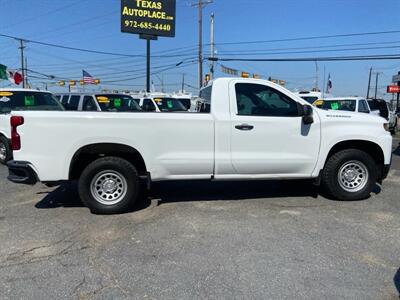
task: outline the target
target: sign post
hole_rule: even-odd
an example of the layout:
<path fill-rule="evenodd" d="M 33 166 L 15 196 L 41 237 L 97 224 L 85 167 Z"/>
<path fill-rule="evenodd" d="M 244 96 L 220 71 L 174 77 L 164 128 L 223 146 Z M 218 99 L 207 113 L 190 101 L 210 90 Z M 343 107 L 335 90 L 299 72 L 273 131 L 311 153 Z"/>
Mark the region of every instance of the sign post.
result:
<path fill-rule="evenodd" d="M 121 32 L 139 34 L 141 39 L 146 39 L 146 91 L 150 93 L 150 69 L 151 65 L 150 57 L 151 53 L 150 44 L 150 40 L 157 40 L 158 36 L 171 37 L 175 37 L 175 26 L 176 4 L 176 0 L 121 0 Z"/>
<path fill-rule="evenodd" d="M 397 86 L 388 86 L 388 93 L 397 93 L 396 110 L 399 110 L 400 91 L 400 72 L 399 70 L 398 74 L 393 76 L 392 81 L 393 83 L 397 83 Z M 390 92 L 389 90 L 390 88 Z"/>

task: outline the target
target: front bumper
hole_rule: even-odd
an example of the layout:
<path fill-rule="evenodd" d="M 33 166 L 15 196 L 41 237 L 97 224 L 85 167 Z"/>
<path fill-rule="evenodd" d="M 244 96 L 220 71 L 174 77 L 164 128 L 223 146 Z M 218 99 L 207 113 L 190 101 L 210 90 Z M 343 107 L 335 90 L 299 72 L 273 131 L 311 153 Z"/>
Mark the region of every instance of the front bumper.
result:
<path fill-rule="evenodd" d="M 37 183 L 38 179 L 37 175 L 30 165 L 30 163 L 25 161 L 18 161 L 12 160 L 7 163 L 7 165 L 9 170 L 9 174 L 7 178 L 9 181 L 20 184 L 24 184 L 33 185 Z"/>

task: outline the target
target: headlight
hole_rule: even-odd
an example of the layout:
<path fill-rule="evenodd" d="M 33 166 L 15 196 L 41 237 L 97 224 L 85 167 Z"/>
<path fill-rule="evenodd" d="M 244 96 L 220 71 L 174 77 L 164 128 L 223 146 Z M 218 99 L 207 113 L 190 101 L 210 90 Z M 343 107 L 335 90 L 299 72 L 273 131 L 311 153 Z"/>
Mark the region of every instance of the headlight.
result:
<path fill-rule="evenodd" d="M 389 127 L 389 123 L 383 123 L 383 126 L 385 130 L 389 132 L 390 131 Z"/>

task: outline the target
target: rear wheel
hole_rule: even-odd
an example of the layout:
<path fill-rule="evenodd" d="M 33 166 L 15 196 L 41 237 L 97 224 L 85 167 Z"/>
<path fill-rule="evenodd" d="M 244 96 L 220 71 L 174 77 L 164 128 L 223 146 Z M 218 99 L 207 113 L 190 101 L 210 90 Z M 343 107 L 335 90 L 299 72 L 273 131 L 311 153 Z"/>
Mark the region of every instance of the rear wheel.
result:
<path fill-rule="evenodd" d="M 138 198 L 139 184 L 137 171 L 133 165 L 126 160 L 116 157 L 105 157 L 96 160 L 87 166 L 80 176 L 78 187 L 80 196 L 83 202 L 93 213 L 106 214 L 110 214 L 127 212 L 131 208 Z"/>
<path fill-rule="evenodd" d="M 332 198 L 340 200 L 358 200 L 367 198 L 370 194 L 377 180 L 377 167 L 375 162 L 370 155 L 357 149 L 347 149 L 334 154 L 327 162 L 322 175 L 322 185 Z"/>
<path fill-rule="evenodd" d="M 8 139 L 3 136 L 0 136 L 0 163 L 2 164 L 6 164 L 6 162 L 10 160 L 12 156 L 12 154 L 9 142 L 8 143 Z"/>

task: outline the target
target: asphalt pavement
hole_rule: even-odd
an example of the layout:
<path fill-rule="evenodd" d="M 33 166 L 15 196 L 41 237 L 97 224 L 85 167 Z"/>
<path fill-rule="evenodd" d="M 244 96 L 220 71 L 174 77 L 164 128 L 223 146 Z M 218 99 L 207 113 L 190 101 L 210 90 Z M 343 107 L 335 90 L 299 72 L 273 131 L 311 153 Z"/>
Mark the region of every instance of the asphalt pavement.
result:
<path fill-rule="evenodd" d="M 6 168 L 0 165 L 0 299 L 399 299 L 400 289 L 400 152 L 398 137 L 394 142 L 393 166 L 386 181 L 375 189 L 371 197 L 363 201 L 345 202 L 328 200 L 318 194 L 318 190 L 307 181 L 273 182 L 172 182 L 156 184 L 146 200 L 133 212 L 121 215 L 106 216 L 92 215 L 80 202 L 74 184 L 50 189 L 42 185 L 30 186 L 15 185 L 6 181 Z"/>

